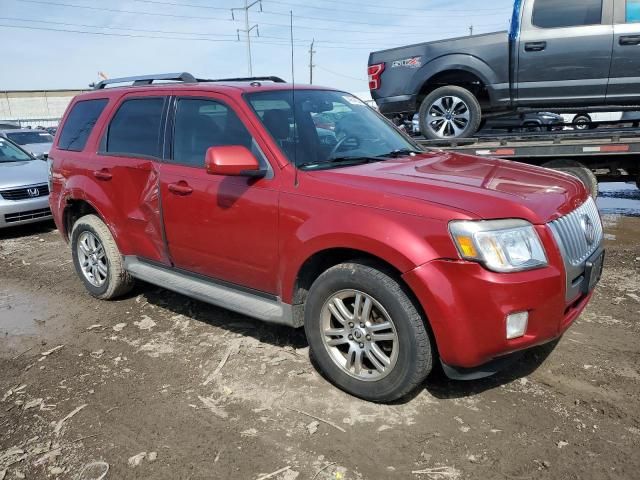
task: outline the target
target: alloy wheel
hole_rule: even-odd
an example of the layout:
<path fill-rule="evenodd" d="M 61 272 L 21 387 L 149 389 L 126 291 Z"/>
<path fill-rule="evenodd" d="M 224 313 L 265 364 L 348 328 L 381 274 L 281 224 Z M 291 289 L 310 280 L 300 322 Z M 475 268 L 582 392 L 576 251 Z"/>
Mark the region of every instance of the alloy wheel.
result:
<path fill-rule="evenodd" d="M 108 264 L 106 254 L 103 246 L 97 236 L 88 231 L 84 231 L 79 235 L 77 243 L 77 252 L 79 265 L 85 279 L 92 285 L 96 287 L 102 287 L 108 279 Z"/>
<path fill-rule="evenodd" d="M 429 128 L 438 138 L 453 138 L 461 136 L 468 126 L 471 120 L 471 115 L 469 107 L 464 100 L 455 96 L 445 96 L 435 100 L 428 108 L 426 122 Z"/>
<path fill-rule="evenodd" d="M 389 314 L 379 302 L 366 293 L 350 289 L 335 293 L 325 303 L 321 312 L 321 331 L 323 343 L 334 363 L 350 376 L 363 381 L 378 381 L 390 374 L 397 362 L 399 350 L 399 340 L 395 325 Z"/>

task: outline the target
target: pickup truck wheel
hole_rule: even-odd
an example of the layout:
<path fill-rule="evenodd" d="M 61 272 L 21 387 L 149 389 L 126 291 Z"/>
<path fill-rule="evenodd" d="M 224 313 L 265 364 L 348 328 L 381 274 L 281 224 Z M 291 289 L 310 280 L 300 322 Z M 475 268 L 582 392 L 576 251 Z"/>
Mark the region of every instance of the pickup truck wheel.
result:
<path fill-rule="evenodd" d="M 469 90 L 455 86 L 446 86 L 437 89 L 430 93 L 421 104 L 419 115 L 421 132 L 427 139 L 441 139 L 470 137 L 478 131 L 482 118 L 480 105 L 477 99 Z"/>
<path fill-rule="evenodd" d="M 86 215 L 78 220 L 73 226 L 71 238 L 72 257 L 76 271 L 90 294 L 97 298 L 106 300 L 116 298 L 126 293 L 132 289 L 134 280 L 124 269 L 122 257 L 110 231 L 101 219 L 94 215 Z"/>
<path fill-rule="evenodd" d="M 585 185 L 594 199 L 598 198 L 599 190 L 599 186 L 597 178 L 591 169 L 590 169 L 581 163 L 573 160 L 563 159 L 549 161 L 541 166 L 549 168 L 567 173 L 581 180 Z"/>
<path fill-rule="evenodd" d="M 416 388 L 431 371 L 433 359 L 430 338 L 424 320 L 399 283 L 387 273 L 367 265 L 358 263 L 349 263 L 336 266 L 326 271 L 315 281 L 310 290 L 305 310 L 305 330 L 312 354 L 320 371 L 333 383 L 348 393 L 369 401 L 388 402 L 401 398 Z"/>

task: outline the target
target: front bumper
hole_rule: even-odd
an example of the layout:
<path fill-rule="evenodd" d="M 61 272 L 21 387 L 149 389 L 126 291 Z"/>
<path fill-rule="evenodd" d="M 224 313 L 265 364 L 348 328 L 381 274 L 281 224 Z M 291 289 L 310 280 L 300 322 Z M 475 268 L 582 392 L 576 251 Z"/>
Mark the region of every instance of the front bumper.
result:
<path fill-rule="evenodd" d="M 472 369 L 495 361 L 501 357 L 549 342 L 560 337 L 578 317 L 590 300 L 591 294 L 582 295 L 568 304 L 565 297 L 566 277 L 562 266 L 553 262 L 546 268 L 517 273 L 503 274 L 491 272 L 476 263 L 461 261 L 437 260 L 424 265 L 404 275 L 404 279 L 419 299 L 428 318 L 433 331 L 441 361 L 445 364 L 460 369 Z M 508 314 L 525 311 L 529 313 L 528 327 L 525 336 L 510 340 L 506 339 L 506 318 Z"/>
<path fill-rule="evenodd" d="M 51 220 L 52 218 L 51 211 L 49 205 L 49 196 L 44 196 L 31 199 L 13 201 L 3 199 L 0 195 L 0 229 L 9 227 Z"/>

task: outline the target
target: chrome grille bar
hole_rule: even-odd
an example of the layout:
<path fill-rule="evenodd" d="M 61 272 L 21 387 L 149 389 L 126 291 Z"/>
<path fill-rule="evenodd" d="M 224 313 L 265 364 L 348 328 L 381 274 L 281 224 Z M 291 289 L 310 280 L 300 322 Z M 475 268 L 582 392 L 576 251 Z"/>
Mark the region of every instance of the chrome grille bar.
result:
<path fill-rule="evenodd" d="M 589 198 L 584 204 L 569 214 L 554 221 L 549 224 L 556 240 L 564 254 L 565 260 L 573 266 L 577 266 L 581 264 L 586 260 L 597 250 L 601 243 L 603 238 L 603 227 L 597 207 L 593 199 Z M 589 223 L 594 227 L 592 243 L 588 242 L 588 237 L 585 227 Z"/>

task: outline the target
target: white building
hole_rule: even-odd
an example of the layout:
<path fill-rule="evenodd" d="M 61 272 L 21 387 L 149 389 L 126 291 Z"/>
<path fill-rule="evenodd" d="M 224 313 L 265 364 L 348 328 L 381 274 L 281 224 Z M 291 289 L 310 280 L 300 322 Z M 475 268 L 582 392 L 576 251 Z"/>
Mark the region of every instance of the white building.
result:
<path fill-rule="evenodd" d="M 4 91 L 0 90 L 0 120 L 7 121 L 12 121 L 18 123 L 23 127 L 50 126 L 56 126 L 63 115 L 68 105 L 74 96 L 83 92 L 81 90 L 11 91 Z"/>

